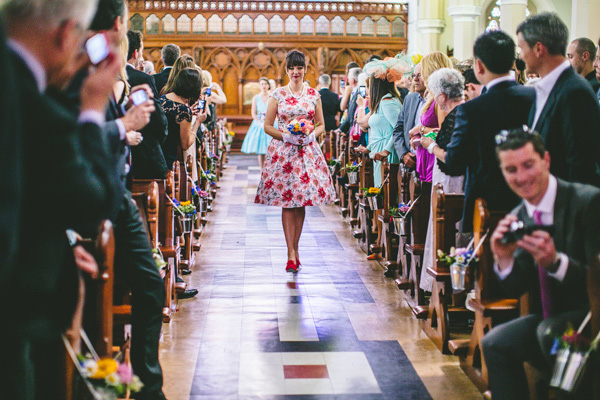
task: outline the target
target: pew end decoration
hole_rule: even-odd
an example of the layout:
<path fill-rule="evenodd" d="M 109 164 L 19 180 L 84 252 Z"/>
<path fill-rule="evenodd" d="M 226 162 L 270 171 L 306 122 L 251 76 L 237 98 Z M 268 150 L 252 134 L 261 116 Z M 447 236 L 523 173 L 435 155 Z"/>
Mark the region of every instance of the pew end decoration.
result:
<path fill-rule="evenodd" d="M 178 220 L 182 233 L 188 233 L 192 231 L 193 224 L 196 212 L 197 214 L 196 207 L 189 201 L 180 202 L 176 199 L 170 199 L 173 204 L 175 210 L 178 214 Z"/>
<path fill-rule="evenodd" d="M 371 187 L 369 188 L 362 188 L 363 195 L 367 200 L 371 209 L 376 210 L 382 209 L 380 203 L 382 199 L 382 193 L 381 188 L 377 187 Z"/>
<path fill-rule="evenodd" d="M 152 248 L 153 258 L 158 269 L 160 271 L 167 268 L 168 264 L 164 259 L 163 255 L 159 248 L 154 248 L 153 250 Z"/>
<path fill-rule="evenodd" d="M 550 386 L 561 390 L 568 393 L 575 393 L 582 380 L 590 360 L 594 355 L 597 359 L 597 352 L 600 340 L 600 333 L 592 340 L 588 339 L 583 333 L 583 331 L 590 320 L 592 315 L 590 311 L 576 332 L 570 323 L 564 334 L 556 338 L 550 353 L 556 356 L 552 377 L 550 382 Z"/>
<path fill-rule="evenodd" d="M 353 185 L 359 184 L 358 183 L 358 174 L 360 169 L 361 163 L 356 163 L 358 162 L 354 161 L 346 164 L 344 168 L 340 169 L 342 170 L 340 171 L 345 170 L 348 178 L 348 182 Z"/>
<path fill-rule="evenodd" d="M 397 235 L 402 236 L 406 235 L 407 230 L 406 227 L 407 222 L 406 219 L 410 214 L 412 210 L 412 206 L 415 204 L 409 201 L 407 204 L 401 203 L 396 207 L 391 207 L 389 210 L 390 217 L 390 221 L 393 225 Z"/>
<path fill-rule="evenodd" d="M 125 396 L 129 393 L 137 393 L 142 389 L 143 385 L 139 378 L 134 374 L 131 366 L 127 364 L 119 362 L 111 358 L 107 358 L 95 359 L 92 355 L 88 354 L 87 356 L 79 355 L 77 356 L 81 370 L 82 377 L 87 380 L 92 387 L 96 398 L 106 400 L 110 400 Z M 101 396 L 97 398 L 96 394 Z"/>
<path fill-rule="evenodd" d="M 329 169 L 332 177 L 335 176 L 336 170 L 341 164 L 341 161 L 337 159 L 333 158 L 331 158 L 327 161 L 328 167 Z"/>
<path fill-rule="evenodd" d="M 451 247 L 449 253 L 445 253 L 441 250 L 438 249 L 437 254 L 438 260 L 450 268 L 451 281 L 453 290 L 458 291 L 464 291 L 466 288 L 466 276 L 468 272 L 468 268 L 471 261 L 477 261 L 476 256 L 477 252 L 472 250 L 470 245 L 466 248 L 457 248 Z"/>

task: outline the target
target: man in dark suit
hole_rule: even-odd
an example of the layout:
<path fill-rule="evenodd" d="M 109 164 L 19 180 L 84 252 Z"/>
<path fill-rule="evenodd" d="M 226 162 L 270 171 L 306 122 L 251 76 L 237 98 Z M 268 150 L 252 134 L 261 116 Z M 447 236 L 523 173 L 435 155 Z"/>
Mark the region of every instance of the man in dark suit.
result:
<path fill-rule="evenodd" d="M 414 169 L 416 165 L 416 155 L 412 150 L 410 146 L 410 138 L 409 133 L 419 122 L 420 111 L 422 106 L 425 102 L 424 95 L 426 88 L 423 80 L 421 76 L 421 66 L 419 63 L 414 70 L 414 82 L 415 92 L 408 94 L 405 99 L 393 132 L 394 144 L 397 153 L 407 168 Z M 375 154 L 374 159 L 379 161 L 391 154 L 386 150 Z"/>
<path fill-rule="evenodd" d="M 62 345 L 60 336 L 70 324 L 78 294 L 78 273 L 73 252 L 65 234 L 66 229 L 82 226 L 98 225 L 100 219 L 96 210 L 105 210 L 113 193 L 111 169 L 108 161 L 106 139 L 101 129 L 103 113 L 119 70 L 122 66 L 116 57 L 100 64 L 84 83 L 81 92 L 82 111 L 77 118 L 44 93 L 48 84 L 60 84 L 72 74 L 90 17 L 94 11 L 95 2 L 82 0 L 76 3 L 49 0 L 42 2 L 7 1 L 3 7 L 10 50 L 1 61 L 12 63 L 13 85 L 10 97 L 19 113 L 13 114 L 22 130 L 10 133 L 21 135 L 22 147 L 14 149 L 22 155 L 20 228 L 16 261 L 8 271 L 2 263 L 2 271 L 9 280 L 0 282 L 0 299 L 4 304 L 19 299 L 20 307 L 7 309 L 7 323 L 1 331 L 2 340 L 9 338 L 3 357 L 4 363 L 11 366 L 9 372 L 1 374 L 2 396 L 13 399 L 58 399 L 57 387 L 62 359 L 56 356 Z M 81 137 L 90 137 L 90 142 L 83 143 Z M 39 37 L 49 41 L 40 46 Z M 40 224 L 39 215 L 44 215 L 44 223 Z"/>
<path fill-rule="evenodd" d="M 166 84 L 173 66 L 182 53 L 178 45 L 172 44 L 167 44 L 162 48 L 161 53 L 161 58 L 163 62 L 164 66 L 163 70 L 159 73 L 155 74 L 154 77 L 157 89 L 159 93 L 160 93 Z"/>
<path fill-rule="evenodd" d="M 596 51 L 596 47 L 593 41 L 588 38 L 579 38 L 572 41 L 567 48 L 567 58 L 576 72 L 587 80 L 590 84 L 595 94 L 600 88 L 600 82 L 596 77 L 596 76 L 593 64 Z"/>
<path fill-rule="evenodd" d="M 322 105 L 325 124 L 325 131 L 328 132 L 337 129 L 336 117 L 340 111 L 340 100 L 337 94 L 333 93 L 329 88 L 331 84 L 331 78 L 328 74 L 323 74 L 318 79 L 320 87 L 319 93 L 321 98 Z"/>
<path fill-rule="evenodd" d="M 551 173 L 564 180 L 587 183 L 600 187 L 600 145 L 600 136 L 597 132 L 600 122 L 600 106 L 588 82 L 574 71 L 565 56 L 567 44 L 568 29 L 555 13 L 540 13 L 532 16 L 518 26 L 517 32 L 520 57 L 526 62 L 528 71 L 538 74 L 542 79 L 535 84 L 536 100 L 530 111 L 528 125 L 540 134 L 552 158 Z"/>
<path fill-rule="evenodd" d="M 459 106 L 457 111 L 454 130 L 451 140 L 446 150 L 446 165 L 452 175 L 462 175 L 466 173 L 465 192 L 465 202 L 462 231 L 466 233 L 472 231 L 473 211 L 475 200 L 481 197 L 485 199 L 490 209 L 508 211 L 518 203 L 518 199 L 508 187 L 502 175 L 495 156 L 495 146 L 494 137 L 500 130 L 516 128 L 526 123 L 535 94 L 533 89 L 519 86 L 509 74 L 514 60 L 515 44 L 508 34 L 501 31 L 491 31 L 479 36 L 474 45 L 474 71 L 477 78 L 485 87 L 480 96 Z"/>
<path fill-rule="evenodd" d="M 527 361 L 548 370 L 552 364 L 550 352 L 554 339 L 564 333 L 568 323 L 578 327 L 589 309 L 586 286 L 588 264 L 600 253 L 600 190 L 590 185 L 571 183 L 558 179 L 550 173 L 551 156 L 544 148 L 541 137 L 527 127 L 503 132 L 498 135 L 497 154 L 503 174 L 509 186 L 522 200 L 521 204 L 500 221 L 490 240 L 492 252 L 496 261 L 494 268 L 502 286 L 510 297 L 516 298 L 528 292 L 531 314 L 494 327 L 483 339 L 483 351 L 489 374 L 489 384 L 494 400 L 517 399 L 529 399 L 523 363 Z M 553 225 L 553 233 L 538 229 L 519 238 L 507 240 L 512 224 L 521 221 L 528 225 Z M 583 394 L 573 398 L 591 398 Z"/>
<path fill-rule="evenodd" d="M 593 61 L 593 65 L 595 72 L 596 79 L 600 81 L 600 40 L 597 47 L 597 48 L 595 57 Z M 598 89 L 597 93 L 596 91 L 596 96 L 599 101 L 600 101 L 600 89 Z"/>
<path fill-rule="evenodd" d="M 168 122 L 166 117 L 158 100 L 158 93 L 154 81 L 154 77 L 136 69 L 141 57 L 143 50 L 143 42 L 141 33 L 134 31 L 128 31 L 127 36 L 129 43 L 128 63 L 127 67 L 128 81 L 131 87 L 147 84 L 152 90 L 154 94 L 154 103 L 155 109 L 151 116 L 150 123 L 145 127 L 141 131 L 143 139 L 139 144 L 131 148 L 132 156 L 132 177 L 136 179 L 165 179 L 168 169 L 161 147 L 165 139 L 168 132 L 167 128 Z"/>

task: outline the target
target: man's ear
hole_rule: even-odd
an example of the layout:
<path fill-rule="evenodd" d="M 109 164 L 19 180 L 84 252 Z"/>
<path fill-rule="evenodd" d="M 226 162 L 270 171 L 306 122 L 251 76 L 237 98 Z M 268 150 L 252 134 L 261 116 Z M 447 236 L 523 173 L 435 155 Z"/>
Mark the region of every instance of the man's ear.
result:
<path fill-rule="evenodd" d="M 591 56 L 589 52 L 585 51 L 584 51 L 581 56 L 581 57 L 584 62 L 588 62 L 590 60 Z"/>
<path fill-rule="evenodd" d="M 475 70 L 479 75 L 483 75 L 485 72 L 485 67 L 482 61 L 481 60 L 476 58 L 474 61 L 476 61 L 475 62 L 473 66 Z"/>

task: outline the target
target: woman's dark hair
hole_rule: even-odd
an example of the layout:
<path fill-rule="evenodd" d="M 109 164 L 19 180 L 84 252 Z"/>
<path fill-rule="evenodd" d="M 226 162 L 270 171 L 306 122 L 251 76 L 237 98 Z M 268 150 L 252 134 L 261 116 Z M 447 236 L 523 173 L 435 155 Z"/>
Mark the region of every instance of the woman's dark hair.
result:
<path fill-rule="evenodd" d="M 202 78 L 198 70 L 191 68 L 186 68 L 179 72 L 175 78 L 173 84 L 171 91 L 172 92 L 181 97 L 187 99 L 190 105 L 196 103 L 199 99 L 202 87 Z"/>
<path fill-rule="evenodd" d="M 264 81 L 270 86 L 269 80 L 265 77 L 261 77 L 260 79 L 259 77 L 259 84 L 262 81 Z"/>
<path fill-rule="evenodd" d="M 371 110 L 372 114 L 376 113 L 378 109 L 382 99 L 385 95 L 390 94 L 395 98 L 400 100 L 400 96 L 398 91 L 395 85 L 395 82 L 391 82 L 386 79 L 379 79 L 372 76 L 370 80 L 369 103 L 369 107 Z"/>
<path fill-rule="evenodd" d="M 301 67 L 306 67 L 306 59 L 305 54 L 297 50 L 291 50 L 286 56 L 286 69 L 291 69 L 296 66 Z"/>
<path fill-rule="evenodd" d="M 125 13 L 125 4 L 124 0 L 100 0 L 98 4 L 97 11 L 91 23 L 90 30 L 96 31 L 109 30 L 114 26 L 114 23 L 118 16 L 124 17 Z"/>

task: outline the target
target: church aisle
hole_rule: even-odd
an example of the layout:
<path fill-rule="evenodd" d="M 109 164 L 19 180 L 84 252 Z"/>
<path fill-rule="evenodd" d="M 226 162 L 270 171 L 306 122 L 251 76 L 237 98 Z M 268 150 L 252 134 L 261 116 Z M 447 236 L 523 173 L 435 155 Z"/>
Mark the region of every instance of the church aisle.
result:
<path fill-rule="evenodd" d="M 422 332 L 392 281 L 383 277 L 383 271 L 376 262 L 366 260 L 365 254 L 359 250 L 336 206 L 309 207 L 300 246 L 303 268 L 296 278 L 285 272 L 286 252 L 279 208 L 252 204 L 260 175 L 255 156 L 232 155 L 229 159 L 202 241 L 195 268 L 189 278 L 189 287 L 199 289 L 196 298 L 179 301 L 179 309 L 170 324 L 165 324 L 160 354 L 165 378 L 164 390 L 169 400 L 330 399 L 360 400 L 379 399 L 482 399 L 479 393 L 459 368 L 457 357 L 443 356 Z"/>

